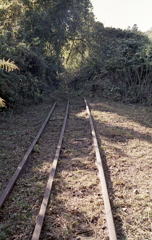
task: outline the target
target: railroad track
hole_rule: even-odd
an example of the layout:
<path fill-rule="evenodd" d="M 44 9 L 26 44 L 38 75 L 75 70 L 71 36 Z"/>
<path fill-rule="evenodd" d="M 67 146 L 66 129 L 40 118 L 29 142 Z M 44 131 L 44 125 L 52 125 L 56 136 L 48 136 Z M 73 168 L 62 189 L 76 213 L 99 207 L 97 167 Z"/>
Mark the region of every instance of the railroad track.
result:
<path fill-rule="evenodd" d="M 92 134 L 95 156 L 96 154 L 96 165 L 98 169 L 98 176 L 100 180 L 101 184 L 103 200 L 105 209 L 105 213 L 107 224 L 109 239 L 112 240 L 117 240 L 116 234 L 109 198 L 103 168 L 99 150 L 95 131 L 93 123 L 88 104 L 85 99 L 86 111 L 84 109 L 86 116 L 85 122 L 87 121 L 87 125 L 85 124 L 84 129 L 78 126 L 76 131 L 77 135 L 74 135 L 73 141 L 77 142 L 76 149 L 71 149 L 70 152 L 75 151 L 79 152 L 79 147 L 83 149 L 83 145 L 85 145 L 84 150 L 85 154 L 88 155 L 87 150 L 88 152 L 88 142 L 86 142 L 86 138 L 81 136 L 87 131 Z M 62 148 L 62 143 L 66 127 L 69 109 L 69 103 L 68 101 L 64 117 L 62 115 L 63 122 L 61 131 L 59 135 L 59 138 L 54 159 L 51 165 L 49 177 L 47 181 L 46 186 L 44 193 L 43 199 L 40 205 L 39 214 L 37 211 L 37 216 L 36 223 L 32 231 L 32 240 L 45 239 L 53 239 L 51 234 L 44 237 L 44 231 L 43 226 L 45 215 L 50 216 L 47 212 L 48 204 L 50 209 L 52 207 L 49 202 L 52 191 L 52 186 L 54 179 L 55 173 L 57 168 L 58 161 L 61 157 L 61 160 L 65 158 L 65 152 L 66 154 L 66 158 L 70 155 L 64 146 Z M 24 170 L 28 161 L 30 155 L 31 155 L 32 151 L 39 140 L 44 130 L 47 131 L 47 124 L 51 117 L 56 106 L 55 102 L 47 117 L 36 137 L 27 151 L 21 162 L 3 192 L 0 198 L 0 207 L 2 207 L 12 191 L 14 186 L 17 182 L 17 180 Z M 82 230 L 78 231 L 77 229 L 77 235 L 81 235 L 85 232 L 89 232 L 92 230 Z M 71 135 L 75 130 L 75 125 L 68 134 Z M 72 214 L 77 213 L 77 209 L 71 209 Z M 91 141 L 92 141 L 89 137 L 89 144 L 92 148 Z M 79 195 L 78 193 L 74 192 L 74 197 Z M 85 117 L 79 116 L 78 115 L 77 119 Z M 59 172 L 63 171 L 61 166 Z M 86 191 L 86 189 L 83 189 L 82 193 Z M 73 239 L 82 239 L 80 238 L 70 238 Z M 60 120 L 60 126 L 61 124 L 61 118 Z M 89 121 L 91 127 L 89 127 Z M 67 163 L 67 169 L 69 165 Z M 27 172 L 31 170 L 29 168 Z M 106 228 L 104 225 L 102 228 Z M 40 238 L 42 234 L 43 238 Z M 76 157 L 76 162 L 78 159 Z M 76 163 L 74 165 L 76 168 Z M 95 239 L 94 237 L 90 239 Z M 84 108 L 84 105 L 81 107 Z M 104 239 L 102 235 L 102 239 Z"/>

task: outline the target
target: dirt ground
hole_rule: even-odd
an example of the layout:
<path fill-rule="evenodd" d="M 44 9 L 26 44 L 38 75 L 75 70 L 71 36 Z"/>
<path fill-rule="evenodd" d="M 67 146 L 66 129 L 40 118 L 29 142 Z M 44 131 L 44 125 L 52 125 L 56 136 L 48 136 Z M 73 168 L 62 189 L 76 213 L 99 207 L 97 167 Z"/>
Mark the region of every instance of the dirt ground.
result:
<path fill-rule="evenodd" d="M 152 235 L 152 156 L 152 109 L 149 107 L 145 107 L 137 105 L 126 105 L 121 103 L 105 102 L 98 99 L 87 100 L 90 106 L 97 135 L 101 156 L 103 162 L 114 219 L 118 240 L 152 240 Z M 41 239 L 68 240 L 99 239 L 108 240 L 108 234 L 104 211 L 104 207 L 102 197 L 102 193 L 98 176 L 98 171 L 95 164 L 95 158 L 89 121 L 86 111 L 83 99 L 74 99 L 70 101 L 69 114 L 57 170 L 42 232 Z M 32 234 L 47 180 L 53 159 L 64 117 L 64 113 L 66 106 L 66 101 L 59 100 L 52 116 L 41 138 L 36 145 L 29 160 L 29 164 L 23 175 L 18 180 L 12 192 L 0 212 L 0 240 L 31 239 Z M 47 101 L 42 104 L 26 108 L 19 114 L 1 114 L 0 119 L 0 139 L 1 145 L 0 156 L 0 190 L 3 191 L 7 184 L 9 179 L 15 170 L 37 133 L 53 104 L 53 101 Z"/>

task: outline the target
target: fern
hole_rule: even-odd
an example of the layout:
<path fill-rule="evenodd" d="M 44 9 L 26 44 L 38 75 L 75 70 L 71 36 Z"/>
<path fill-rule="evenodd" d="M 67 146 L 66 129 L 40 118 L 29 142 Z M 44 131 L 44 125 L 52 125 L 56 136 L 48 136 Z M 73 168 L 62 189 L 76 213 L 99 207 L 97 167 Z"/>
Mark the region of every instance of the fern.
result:
<path fill-rule="evenodd" d="M 0 69 L 3 69 L 9 72 L 17 69 L 18 70 L 20 69 L 15 65 L 13 61 L 11 61 L 11 63 L 9 58 L 6 62 L 3 58 L 1 61 L 0 59 Z"/>
<path fill-rule="evenodd" d="M 5 100 L 0 97 L 0 108 L 2 108 L 6 107 Z"/>

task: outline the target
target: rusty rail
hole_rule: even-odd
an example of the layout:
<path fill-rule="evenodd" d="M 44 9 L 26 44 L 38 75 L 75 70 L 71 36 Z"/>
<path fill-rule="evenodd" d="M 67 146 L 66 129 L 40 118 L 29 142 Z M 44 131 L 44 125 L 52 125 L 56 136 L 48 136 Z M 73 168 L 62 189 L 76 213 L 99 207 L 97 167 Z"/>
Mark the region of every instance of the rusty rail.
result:
<path fill-rule="evenodd" d="M 91 127 L 92 134 L 94 146 L 96 157 L 96 162 L 98 169 L 99 173 L 99 177 L 101 182 L 102 193 L 103 197 L 105 210 L 107 223 L 108 227 L 109 235 L 110 240 L 117 240 L 116 232 L 114 224 L 112 212 L 109 198 L 108 191 L 106 183 L 105 176 L 104 172 L 101 158 L 99 149 L 96 135 L 92 119 L 91 114 L 89 108 L 89 107 L 86 100 L 84 100 L 86 105 L 86 109 L 89 116 L 90 123 Z"/>
<path fill-rule="evenodd" d="M 42 125 L 42 126 L 39 131 L 37 135 L 29 148 L 25 154 L 23 158 L 17 168 L 11 179 L 9 181 L 0 198 L 0 209 L 3 206 L 4 202 L 8 196 L 10 192 L 18 178 L 22 170 L 26 163 L 28 158 L 32 151 L 35 145 L 39 139 L 49 119 L 55 107 L 56 103 L 57 102 L 55 102 L 46 119 Z"/>
<path fill-rule="evenodd" d="M 52 166 L 48 180 L 47 185 L 45 190 L 44 195 L 40 209 L 37 219 L 35 228 L 33 233 L 32 240 L 39 240 L 40 235 L 43 224 L 44 219 L 50 195 L 51 190 L 54 177 L 58 161 L 61 148 L 61 146 L 65 129 L 67 118 L 68 116 L 69 102 L 69 100 L 67 104 L 65 116 L 62 128 L 60 135 L 59 140 L 57 147 L 56 152 Z"/>

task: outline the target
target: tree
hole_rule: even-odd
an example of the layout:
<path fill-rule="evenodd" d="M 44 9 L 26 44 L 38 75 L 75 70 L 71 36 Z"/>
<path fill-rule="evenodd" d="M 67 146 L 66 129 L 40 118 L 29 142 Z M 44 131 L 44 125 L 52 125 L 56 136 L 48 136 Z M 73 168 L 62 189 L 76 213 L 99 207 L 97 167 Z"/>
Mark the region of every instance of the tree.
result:
<path fill-rule="evenodd" d="M 11 63 L 13 60 L 20 70 L 19 72 L 7 73 L 5 71 L 1 71 L 0 75 L 0 85 L 4 84 L 8 88 L 3 88 L 3 97 L 9 105 L 11 100 L 13 104 L 19 102 L 25 103 L 27 100 L 38 101 L 42 99 L 42 94 L 47 84 L 52 90 L 58 87 L 59 82 L 58 79 L 58 73 L 64 71 L 63 58 L 65 54 L 65 51 L 69 51 L 68 47 L 71 42 L 78 48 L 81 55 L 84 52 L 85 46 L 83 38 L 83 31 L 88 28 L 88 24 L 92 15 L 91 8 L 91 4 L 89 0 L 66 0 L 68 1 L 60 0 L 56 1 L 52 0 L 20 0 L 12 1 L 7 0 L 2 2 L 1 9 L 0 8 L 2 25 L 0 29 L 1 33 L 0 38 L 0 59 L 10 59 Z"/>
<path fill-rule="evenodd" d="M 134 33 L 138 32 L 138 28 L 137 24 L 134 24 L 132 28 L 132 32 L 134 32 Z"/>

